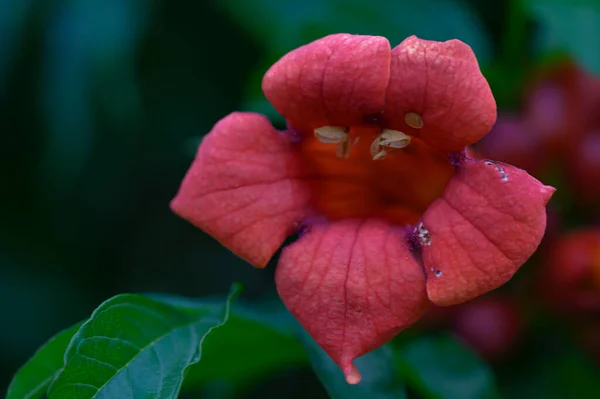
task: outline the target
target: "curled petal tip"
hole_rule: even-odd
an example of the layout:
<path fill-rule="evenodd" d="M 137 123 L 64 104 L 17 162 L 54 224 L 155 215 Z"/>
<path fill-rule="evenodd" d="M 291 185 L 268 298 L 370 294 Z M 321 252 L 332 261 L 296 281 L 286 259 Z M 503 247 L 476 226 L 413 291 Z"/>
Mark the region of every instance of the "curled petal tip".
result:
<path fill-rule="evenodd" d="M 174 197 L 170 202 L 169 204 L 169 208 L 173 213 L 178 214 L 177 207 L 178 209 L 177 203 L 178 197 Z"/>
<path fill-rule="evenodd" d="M 540 189 L 541 193 L 544 197 L 547 203 L 555 192 L 556 192 L 556 188 L 553 188 L 555 187 L 545 185 Z"/>
<path fill-rule="evenodd" d="M 354 364 L 351 364 L 350 367 L 351 367 L 349 372 L 345 373 L 345 377 L 348 384 L 352 385 L 356 385 L 360 382 L 362 377 L 361 376 L 358 370 Z"/>

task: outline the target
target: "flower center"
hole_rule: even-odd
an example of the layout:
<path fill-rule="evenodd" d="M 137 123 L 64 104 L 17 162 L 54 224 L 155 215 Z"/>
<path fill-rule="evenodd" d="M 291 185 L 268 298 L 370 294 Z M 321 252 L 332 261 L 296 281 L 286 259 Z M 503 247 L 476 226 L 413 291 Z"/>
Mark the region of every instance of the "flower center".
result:
<path fill-rule="evenodd" d="M 416 223 L 432 201 L 440 196 L 447 182 L 454 173 L 454 168 L 451 164 L 447 154 L 430 148 L 421 140 L 399 131 L 370 126 L 323 126 L 314 130 L 314 135 L 305 135 L 305 139 L 298 143 L 304 168 L 310 178 L 314 207 L 324 216 L 332 220 L 369 217 L 382 218 L 400 225 Z M 407 114 L 405 120 L 410 127 L 419 128 L 423 126 L 423 122 L 419 114 Z"/>

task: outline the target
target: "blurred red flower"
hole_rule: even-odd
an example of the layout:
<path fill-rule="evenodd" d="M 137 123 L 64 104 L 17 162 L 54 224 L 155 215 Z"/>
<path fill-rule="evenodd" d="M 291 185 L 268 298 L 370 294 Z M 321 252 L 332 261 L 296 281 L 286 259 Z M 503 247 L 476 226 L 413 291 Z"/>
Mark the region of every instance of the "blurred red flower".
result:
<path fill-rule="evenodd" d="M 524 109 L 522 114 L 502 114 L 491 132 L 478 144 L 476 149 L 482 156 L 489 157 L 520 167 L 539 178 L 556 166 L 568 177 L 568 183 L 574 194 L 575 202 L 593 206 L 600 201 L 600 158 L 600 79 L 584 71 L 572 62 L 563 62 L 552 67 L 539 71 L 525 92 Z"/>
<path fill-rule="evenodd" d="M 572 143 L 577 142 L 583 137 L 589 120 L 589 102 L 591 98 L 590 85 L 591 77 L 582 71 L 576 64 L 569 62 L 564 62 L 539 71 L 535 77 L 531 80 L 529 88 L 525 90 L 524 123 L 528 134 L 535 136 L 548 159 L 566 160 L 569 156 Z"/>
<path fill-rule="evenodd" d="M 566 233 L 556 238 L 545 254 L 545 266 L 542 270 L 541 288 L 552 309 L 557 311 L 565 316 L 579 318 L 589 316 L 590 312 L 600 313 L 600 228 L 584 228 Z"/>
<path fill-rule="evenodd" d="M 547 160 L 545 157 L 540 140 L 529 131 L 521 115 L 517 114 L 503 114 L 498 117 L 498 120 L 489 134 L 477 144 L 477 152 L 481 154 L 480 156 L 491 157 L 499 161 L 505 162 L 525 170 L 535 176 L 539 176 L 541 168 Z"/>
<path fill-rule="evenodd" d="M 531 157 L 544 157 L 546 161 L 553 161 L 566 166 L 569 187 L 574 191 L 574 198 L 577 203 L 588 205 L 596 205 L 600 200 L 600 187 L 597 183 L 600 179 L 600 97 L 600 79 L 588 73 L 574 63 L 564 62 L 542 72 L 534 82 L 526 100 L 525 117 L 525 124 L 530 133 L 536 137 L 542 150 L 542 156 L 533 153 Z"/>
<path fill-rule="evenodd" d="M 454 315 L 454 332 L 482 356 L 490 360 L 499 360 L 506 356 L 514 349 L 522 330 L 522 317 L 517 306 L 511 300 L 501 297 L 483 297 L 459 306 Z"/>

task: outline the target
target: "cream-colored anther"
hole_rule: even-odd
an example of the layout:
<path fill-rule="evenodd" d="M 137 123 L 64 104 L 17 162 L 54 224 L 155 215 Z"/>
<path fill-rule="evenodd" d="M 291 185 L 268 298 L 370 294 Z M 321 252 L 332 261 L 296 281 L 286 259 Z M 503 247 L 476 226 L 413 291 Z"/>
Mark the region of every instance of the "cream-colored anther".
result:
<path fill-rule="evenodd" d="M 314 130 L 315 137 L 321 142 L 327 144 L 337 144 L 342 143 L 346 141 L 348 136 L 347 133 L 348 129 L 344 127 L 334 126 L 324 126 Z"/>
<path fill-rule="evenodd" d="M 405 114 L 405 121 L 407 125 L 413 128 L 418 129 L 422 128 L 423 126 L 423 120 L 420 114 L 412 112 L 410 112 Z"/>
<path fill-rule="evenodd" d="M 378 153 L 373 156 L 373 160 L 379 160 L 384 159 L 387 154 L 388 153 L 384 150 L 382 150 L 378 152 Z"/>
<path fill-rule="evenodd" d="M 409 145 L 411 141 L 411 136 L 405 134 L 399 131 L 395 130 L 388 129 L 384 129 L 379 137 L 379 145 L 387 147 L 396 148 L 403 148 Z"/>
<path fill-rule="evenodd" d="M 373 160 L 377 160 L 384 159 L 388 153 L 387 149 L 392 150 L 399 149 L 409 146 L 412 137 L 396 130 L 384 129 L 378 137 L 371 144 L 370 152 Z"/>
<path fill-rule="evenodd" d="M 387 154 L 387 153 L 380 143 L 381 139 L 381 137 L 377 137 L 372 143 L 370 148 L 370 152 L 373 160 L 377 160 L 385 158 Z"/>
<path fill-rule="evenodd" d="M 350 143 L 346 140 L 336 145 L 336 156 L 339 158 L 348 158 L 350 153 Z"/>

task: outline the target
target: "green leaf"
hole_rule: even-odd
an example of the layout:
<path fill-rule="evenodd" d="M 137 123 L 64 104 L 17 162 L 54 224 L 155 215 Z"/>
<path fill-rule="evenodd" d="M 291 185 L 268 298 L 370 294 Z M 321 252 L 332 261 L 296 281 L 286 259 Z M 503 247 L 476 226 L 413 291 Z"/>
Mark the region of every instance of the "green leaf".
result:
<path fill-rule="evenodd" d="M 308 361 L 305 350 L 295 336 L 295 329 L 286 322 L 292 317 L 287 312 L 254 310 L 241 304 L 236 304 L 231 313 L 228 323 L 219 329 L 219 333 L 207 337 L 203 352 L 203 361 L 191 367 L 186 375 L 184 389 L 203 385 L 210 381 L 224 381 L 236 384 L 238 388 L 257 381 L 283 369 L 308 365 Z"/>
<path fill-rule="evenodd" d="M 60 332 L 44 344 L 34 355 L 29 361 L 18 370 L 9 387 L 6 399 L 33 399 L 42 397 L 44 393 L 53 380 L 62 370 L 65 352 L 71 339 L 81 326 L 80 323 Z"/>
<path fill-rule="evenodd" d="M 566 52 L 592 72 L 600 73 L 600 48 L 598 44 L 600 39 L 600 2 L 596 0 L 524 0 L 531 13 L 541 25 L 538 41 L 539 49 L 543 52 L 552 52 L 561 51 Z"/>
<path fill-rule="evenodd" d="M 596 397 L 600 391 L 600 373 L 597 367 L 593 365 L 591 361 L 580 353 L 574 352 L 566 354 L 554 362 L 550 362 L 546 364 L 545 370 L 549 379 L 542 382 L 552 387 L 556 398 L 574 397 L 575 398 Z M 552 365 L 553 363 L 554 367 L 547 367 Z"/>
<path fill-rule="evenodd" d="M 22 33 L 25 29 L 28 15 L 32 9 L 32 0 L 5 0 L 0 3 L 0 93 L 4 94 L 4 90 L 6 82 L 5 80 L 12 63 L 18 54 L 23 41 L 23 37 Z"/>
<path fill-rule="evenodd" d="M 109 131 L 125 127 L 124 132 L 134 131 L 141 117 L 141 98 L 136 83 L 136 50 L 141 40 L 152 5 L 152 1 L 132 0 L 78 1 L 55 2 L 52 9 L 53 18 L 49 18 L 43 37 L 45 41 L 42 61 L 41 96 L 44 121 L 47 128 L 39 172 L 45 198 L 60 200 L 66 188 L 78 182 L 84 172 L 96 144 L 94 134 L 99 124 L 96 119 L 100 113 L 93 107 L 99 104 L 102 114 L 108 117 Z"/>
<path fill-rule="evenodd" d="M 524 399 L 537 398 L 552 399 L 575 398 L 579 399 L 590 398 L 597 398 L 600 391 L 600 369 L 591 360 L 574 339 L 568 331 L 559 331 L 566 326 L 557 326 L 553 323 L 541 324 L 530 331 L 531 335 L 516 358 L 511 360 L 500 371 L 499 376 L 503 397 L 513 399 Z"/>
<path fill-rule="evenodd" d="M 213 305 L 203 306 L 199 302 L 195 308 L 178 309 L 167 302 L 141 295 L 124 294 L 112 298 L 100 305 L 74 336 L 65 354 L 65 367 L 48 390 L 48 399 L 129 398 L 177 398 L 186 368 L 200 360 L 202 340 L 212 329 L 226 323 L 230 304 L 239 291 L 239 287 L 235 286 L 223 309 Z"/>
<path fill-rule="evenodd" d="M 300 2 L 294 2 L 275 0 L 259 0 L 251 2 L 244 0 L 225 0 L 217 3 L 225 8 L 272 53 L 280 55 L 297 47 L 327 34 L 344 32 L 349 33 L 379 35 L 387 37 L 394 46 L 407 37 L 414 34 L 425 39 L 436 40 L 460 39 L 472 46 L 480 61 L 488 61 L 491 55 L 491 45 L 487 33 L 478 17 L 464 0 L 424 0 L 417 2 L 390 0 L 380 0 L 375 3 L 358 0 L 308 0 Z"/>
<path fill-rule="evenodd" d="M 493 375 L 488 366 L 449 335 L 419 338 L 410 342 L 402 348 L 397 358 L 401 371 L 409 385 L 426 398 L 451 399 L 459 398 L 464 399 L 499 398 Z"/>
<path fill-rule="evenodd" d="M 213 334 L 207 337 L 203 350 L 203 361 L 190 367 L 185 377 L 184 388 L 200 387 L 209 382 L 222 381 L 235 384 L 239 386 L 249 382 L 255 382 L 262 377 L 266 377 L 272 372 L 287 367 L 294 367 L 309 364 L 304 348 L 296 336 L 297 323 L 278 301 L 275 306 L 253 306 L 249 304 L 237 303 L 233 305 L 227 323 L 219 329 L 219 334 Z M 209 307 L 207 300 L 199 300 L 160 294 L 152 296 L 181 310 L 188 311 L 197 307 L 199 302 Z"/>
<path fill-rule="evenodd" d="M 514 376 L 504 389 L 505 397 L 512 399 L 522 399 L 537 398 L 552 399 L 575 398 L 597 398 L 600 391 L 600 372 L 591 362 L 579 353 L 567 353 L 550 359 L 542 359 L 540 355 L 527 365 L 531 367 L 521 368 L 521 373 Z"/>
<path fill-rule="evenodd" d="M 399 374 L 395 363 L 393 350 L 390 345 L 386 345 L 355 360 L 355 364 L 362 376 L 361 382 L 356 385 L 348 385 L 340 369 L 326 353 L 307 333 L 303 333 L 301 339 L 305 346 L 313 369 L 324 386 L 331 398 L 336 399 L 366 398 L 373 399 L 402 399 L 407 397 L 404 383 Z"/>

